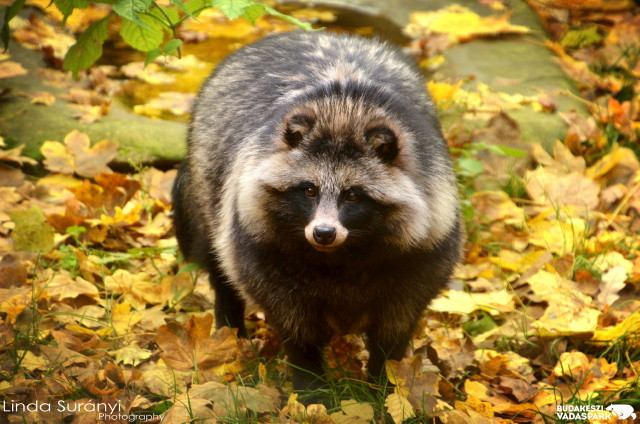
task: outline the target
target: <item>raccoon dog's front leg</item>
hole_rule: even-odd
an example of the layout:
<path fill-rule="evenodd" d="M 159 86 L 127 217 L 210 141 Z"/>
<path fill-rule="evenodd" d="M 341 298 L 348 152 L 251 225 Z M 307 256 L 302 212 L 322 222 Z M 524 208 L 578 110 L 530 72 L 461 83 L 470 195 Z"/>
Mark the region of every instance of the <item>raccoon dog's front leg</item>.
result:
<path fill-rule="evenodd" d="M 406 334 L 396 334 L 392 337 L 375 334 L 370 334 L 367 344 L 367 348 L 370 353 L 368 364 L 368 372 L 374 382 L 382 382 L 386 375 L 384 375 L 385 369 L 385 362 L 390 359 L 399 361 L 403 359 L 405 355 L 411 339 L 411 331 Z"/>
<path fill-rule="evenodd" d="M 285 350 L 293 369 L 293 386 L 296 391 L 314 390 L 324 386 L 323 378 L 324 374 L 322 348 L 315 344 L 307 342 L 294 342 L 289 340 L 284 342 Z"/>
<path fill-rule="evenodd" d="M 215 317 L 216 327 L 219 328 L 225 325 L 238 330 L 237 336 L 246 338 L 247 334 L 244 322 L 245 303 L 240 294 L 224 280 L 224 277 L 210 271 L 209 278 L 211 284 L 215 292 Z"/>

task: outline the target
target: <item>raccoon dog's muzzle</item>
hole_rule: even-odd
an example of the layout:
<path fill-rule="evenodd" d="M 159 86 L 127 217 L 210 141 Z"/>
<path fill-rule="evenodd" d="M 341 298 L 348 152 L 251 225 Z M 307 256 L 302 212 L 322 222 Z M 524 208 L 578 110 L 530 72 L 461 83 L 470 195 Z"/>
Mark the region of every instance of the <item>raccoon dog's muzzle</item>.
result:
<path fill-rule="evenodd" d="M 314 218 L 305 228 L 305 236 L 308 242 L 317 250 L 323 252 L 330 252 L 334 250 L 344 243 L 348 235 L 348 231 L 340 222 L 338 218 L 338 212 L 336 208 L 326 207 L 321 204 L 317 211 Z"/>

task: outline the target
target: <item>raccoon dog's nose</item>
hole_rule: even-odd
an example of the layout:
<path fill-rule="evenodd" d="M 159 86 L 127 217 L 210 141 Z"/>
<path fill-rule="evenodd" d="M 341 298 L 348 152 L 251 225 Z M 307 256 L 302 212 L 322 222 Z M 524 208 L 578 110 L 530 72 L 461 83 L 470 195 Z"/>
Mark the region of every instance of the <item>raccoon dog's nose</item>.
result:
<path fill-rule="evenodd" d="M 334 227 L 322 226 L 316 226 L 313 230 L 313 235 L 314 239 L 318 244 L 323 245 L 329 245 L 335 241 L 336 237 L 336 230 Z"/>

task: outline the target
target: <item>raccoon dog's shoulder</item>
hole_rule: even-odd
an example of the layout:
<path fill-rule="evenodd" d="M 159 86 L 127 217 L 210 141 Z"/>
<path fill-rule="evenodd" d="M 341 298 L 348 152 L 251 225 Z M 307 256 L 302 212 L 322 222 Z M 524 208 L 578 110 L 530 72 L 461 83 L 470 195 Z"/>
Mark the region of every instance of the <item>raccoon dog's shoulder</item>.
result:
<path fill-rule="evenodd" d="M 312 185 L 325 193 L 333 193 L 338 203 L 341 193 L 354 187 L 369 204 L 369 216 L 381 218 L 377 229 L 368 228 L 368 236 L 378 236 L 375 241 L 404 251 L 414 248 L 429 249 L 441 242 L 459 225 L 457 191 L 448 151 L 422 78 L 401 52 L 384 43 L 346 35 L 294 32 L 269 37 L 239 50 L 222 63 L 203 87 L 195 107 L 189 139 L 189 159 L 193 185 L 203 186 L 199 193 L 208 192 L 203 188 L 217 185 L 221 188 L 200 201 L 206 221 L 212 223 L 209 229 L 223 263 L 232 243 L 233 232 L 239 228 L 254 240 L 292 245 L 294 237 L 286 238 L 288 220 L 292 227 L 312 221 L 322 211 L 320 202 L 304 217 L 288 214 L 285 209 L 292 206 L 281 201 L 283 194 Z M 341 211 L 332 210 L 334 220 L 339 223 Z M 352 235 L 365 234 L 356 227 Z M 225 266 L 232 274 L 234 266 Z"/>

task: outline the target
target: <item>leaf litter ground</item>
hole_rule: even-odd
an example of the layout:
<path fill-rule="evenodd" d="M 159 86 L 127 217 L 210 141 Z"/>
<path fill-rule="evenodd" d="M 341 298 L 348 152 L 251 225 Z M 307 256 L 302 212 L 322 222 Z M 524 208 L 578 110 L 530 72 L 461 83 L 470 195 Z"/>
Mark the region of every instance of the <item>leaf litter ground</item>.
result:
<path fill-rule="evenodd" d="M 561 66 L 576 80 L 592 115 L 564 114 L 569 133 L 549 151 L 518 141 L 518 124 L 508 116 L 508 110 L 530 108 L 533 113 L 554 113 L 554 96 L 567 93 L 544 93 L 529 97 L 513 95 L 468 80 L 431 82 L 427 85 L 440 110 L 459 113 L 461 123 L 445 129 L 459 173 L 468 237 L 465 261 L 457 269 L 452 283 L 423 315 L 407 359 L 386 364 L 390 387 L 374 387 L 362 382 L 367 355 L 360 335 L 336 336 L 327 351 L 331 389 L 329 404 L 304 406 L 292 392 L 285 358 L 279 353 L 279 341 L 257 310 L 248 317 L 251 339 L 239 339 L 229 327 L 214 331 L 212 294 L 205 275 L 193 265 L 183 264 L 172 233 L 170 190 L 176 171 L 137 166 L 128 174 L 113 172 L 108 165 L 118 151 L 115 142 L 92 140 L 78 131 L 42 146 L 44 173 L 33 173 L 34 160 L 21 155 L 21 147 L 0 150 L 0 392 L 5 405 L 54 405 L 27 412 L 0 412 L 8 422 L 118 422 L 118 418 L 99 418 L 100 409 L 116 408 L 120 416 L 138 415 L 141 422 L 228 422 L 355 423 L 382 422 L 576 422 L 556 414 L 558 406 L 630 404 L 639 411 L 640 331 L 640 238 L 640 172 L 638 138 L 640 123 L 639 14 L 629 6 L 612 11 L 592 0 L 565 10 L 560 2 L 538 2 Z M 193 89 L 212 68 L 190 55 L 143 67 L 141 62 L 124 64 L 118 69 L 104 67 L 82 75 L 87 87 L 70 95 L 82 109 L 77 118 L 91 123 L 108 113 L 109 97 L 120 90 L 145 91 L 135 112 L 158 117 L 183 116 L 189 110 Z M 527 30 L 510 24 L 501 1 L 483 1 L 497 11 L 493 18 L 481 18 L 461 6 L 414 14 L 405 32 L 414 39 L 409 48 L 430 71 L 442 64 L 440 53 L 451 45 L 482 37 L 515 36 Z M 76 11 L 61 29 L 55 7 L 48 7 L 46 19 L 15 20 L 13 37 L 25 47 L 44 50 L 57 65 L 73 42 L 65 31 L 81 31 L 105 16 L 100 6 Z M 256 38 L 256 29 L 242 20 L 228 22 L 213 11 L 181 27 L 183 40 L 197 41 L 226 34 L 244 44 Z M 302 9 L 291 12 L 300 19 L 332 21 L 331 11 Z M 24 69 L 5 55 L 0 63 L 2 78 L 24 73 Z M 485 128 L 464 128 L 465 117 L 482 114 L 489 118 Z M 625 422 L 607 410 L 583 423 Z M 256 24 L 261 35 L 284 25 L 262 17 Z M 47 92 L 27 93 L 40 108 L 53 102 Z M 510 148 L 498 146 L 507 138 Z"/>

